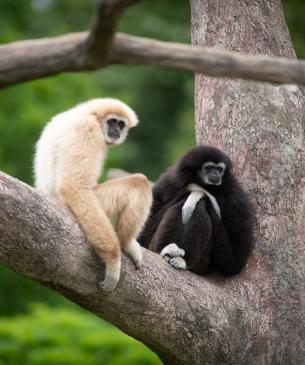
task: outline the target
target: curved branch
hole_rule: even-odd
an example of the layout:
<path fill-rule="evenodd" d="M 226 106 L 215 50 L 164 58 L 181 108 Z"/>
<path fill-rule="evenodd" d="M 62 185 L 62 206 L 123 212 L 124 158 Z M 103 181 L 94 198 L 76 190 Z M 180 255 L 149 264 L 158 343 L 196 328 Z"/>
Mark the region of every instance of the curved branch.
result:
<path fill-rule="evenodd" d="M 96 8 L 96 16 L 91 30 L 87 40 L 87 62 L 90 67 L 100 68 L 102 65 L 107 63 L 108 55 L 111 49 L 111 44 L 113 40 L 115 31 L 125 9 L 130 5 L 141 0 L 98 0 Z"/>
<path fill-rule="evenodd" d="M 89 58 L 88 41 L 89 32 L 67 34 L 59 37 L 15 42 L 7 45 L 0 46 L 0 88 L 30 80 L 57 74 L 64 72 L 83 71 L 106 67 L 111 64 L 139 64 L 170 68 L 176 68 L 196 72 L 201 72 L 209 76 L 238 78 L 276 83 L 292 83 L 305 86 L 305 61 L 281 57 L 253 56 L 212 48 L 202 48 L 176 43 L 171 43 L 117 33 L 115 36 L 109 58 L 106 49 L 97 56 Z M 94 48 L 96 53 L 101 47 Z"/>
<path fill-rule="evenodd" d="M 261 278 L 249 285 L 249 274 L 245 273 L 243 278 L 222 282 L 208 281 L 189 272 L 180 272 L 172 268 L 156 254 L 144 250 L 144 265 L 137 271 L 127 258 L 123 257 L 122 275 L 116 290 L 107 296 L 96 284 L 103 274 L 103 265 L 87 245 L 82 232 L 67 209 L 56 200 L 39 194 L 36 190 L 7 175 L 0 173 L 0 262 L 14 270 L 56 290 L 71 300 L 117 326 L 127 333 L 143 342 L 160 355 L 163 360 L 171 364 L 182 364 L 189 363 L 196 364 L 209 363 L 219 355 L 218 346 L 224 341 L 228 343 L 223 347 L 235 351 L 240 345 L 239 334 L 228 341 L 227 332 L 230 321 L 235 319 L 237 309 L 243 321 L 239 329 L 240 336 L 244 338 L 252 335 L 246 329 L 247 324 L 256 313 L 256 303 L 252 306 L 245 302 L 246 294 L 241 297 L 240 293 L 249 291 L 253 295 Z M 235 292 L 233 297 L 230 293 L 233 288 Z M 261 331 L 257 328 L 257 335 Z"/>

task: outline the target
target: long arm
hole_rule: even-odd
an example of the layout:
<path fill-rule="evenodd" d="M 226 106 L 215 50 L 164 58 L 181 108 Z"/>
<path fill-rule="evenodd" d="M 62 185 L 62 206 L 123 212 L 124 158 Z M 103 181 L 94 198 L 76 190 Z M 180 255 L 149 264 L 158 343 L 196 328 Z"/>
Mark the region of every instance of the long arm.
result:
<path fill-rule="evenodd" d="M 58 151 L 61 155 L 57 162 L 57 179 L 56 192 L 59 197 L 71 210 L 85 233 L 88 240 L 96 252 L 106 264 L 104 281 L 100 285 L 106 290 L 112 290 L 116 285 L 120 276 L 120 271 L 121 253 L 119 240 L 110 221 L 99 203 L 98 199 L 93 190 L 95 186 L 99 173 L 99 166 L 102 162 L 105 153 L 106 146 L 103 147 L 100 128 L 93 118 L 85 123 L 81 124 L 77 130 L 69 140 L 64 144 L 60 145 L 60 150 Z"/>
<path fill-rule="evenodd" d="M 221 275 L 229 276 L 237 274 L 243 269 L 247 262 L 248 257 L 251 251 L 253 243 L 252 232 L 252 223 L 251 212 L 246 198 L 243 192 L 239 191 L 238 193 L 231 196 L 226 202 L 226 204 L 221 206 L 222 210 L 222 217 L 221 222 L 214 209 L 209 209 L 213 227 L 213 249 L 211 255 L 212 265 L 211 269 L 218 271 Z"/>
<path fill-rule="evenodd" d="M 202 191 L 197 191 L 199 190 L 195 191 L 190 192 L 190 193 L 184 204 L 182 208 L 182 223 L 184 224 L 188 223 L 195 209 L 198 202 L 204 197 L 204 192 Z"/>
<path fill-rule="evenodd" d="M 187 264 L 187 268 L 191 271 L 202 275 L 207 273 L 210 262 L 211 237 L 212 231 L 212 226 L 210 217 L 207 211 L 206 200 L 208 198 L 204 198 L 197 203 L 196 208 L 187 224 L 185 224 L 181 241 L 180 246 L 185 252 L 185 260 Z"/>

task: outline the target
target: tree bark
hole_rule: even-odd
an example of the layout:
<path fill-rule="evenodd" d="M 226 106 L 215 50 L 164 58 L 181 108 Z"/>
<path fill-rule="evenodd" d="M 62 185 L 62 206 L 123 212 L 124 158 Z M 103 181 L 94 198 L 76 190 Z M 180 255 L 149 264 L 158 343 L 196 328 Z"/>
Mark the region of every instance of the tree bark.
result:
<path fill-rule="evenodd" d="M 256 212 L 256 247 L 246 274 L 239 280 L 228 283 L 225 287 L 228 297 L 226 318 L 215 356 L 208 356 L 207 364 L 304 364 L 305 352 L 304 342 L 305 336 L 304 316 L 305 312 L 305 294 L 304 205 L 305 201 L 304 156 L 304 135 L 305 103 L 304 90 L 294 86 L 273 87 L 269 85 L 238 80 L 214 79 L 197 74 L 195 90 L 196 98 L 196 128 L 197 142 L 215 145 L 225 150 L 232 156 L 237 173 L 249 193 Z M 238 1 L 234 0 L 191 0 L 192 14 L 192 36 L 194 45 L 211 46 L 253 54 L 264 54 L 289 57 L 295 56 L 279 0 Z M 213 352 L 214 338 L 210 338 L 211 347 L 202 348 L 203 351 Z"/>

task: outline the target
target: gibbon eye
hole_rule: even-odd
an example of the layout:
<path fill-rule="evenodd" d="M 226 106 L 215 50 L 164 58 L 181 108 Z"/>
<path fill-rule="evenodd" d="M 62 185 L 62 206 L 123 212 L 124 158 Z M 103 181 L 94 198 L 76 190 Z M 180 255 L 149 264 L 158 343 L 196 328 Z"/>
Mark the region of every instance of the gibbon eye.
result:
<path fill-rule="evenodd" d="M 120 129 L 123 130 L 125 126 L 125 122 L 123 121 L 119 121 L 119 123 L 118 124 Z"/>
<path fill-rule="evenodd" d="M 219 173 L 223 173 L 224 170 L 223 167 L 218 166 L 217 169 L 219 172 Z"/>
<path fill-rule="evenodd" d="M 117 119 L 113 118 L 112 118 L 108 120 L 107 121 L 108 126 L 113 126 L 117 123 Z"/>
<path fill-rule="evenodd" d="M 209 165 L 204 167 L 206 171 L 210 171 L 216 167 Z"/>

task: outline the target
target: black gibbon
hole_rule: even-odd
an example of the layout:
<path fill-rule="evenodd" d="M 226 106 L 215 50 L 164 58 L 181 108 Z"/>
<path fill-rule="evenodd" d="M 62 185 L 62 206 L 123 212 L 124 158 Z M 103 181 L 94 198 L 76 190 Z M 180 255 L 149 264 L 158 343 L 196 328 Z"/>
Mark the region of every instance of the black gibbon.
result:
<path fill-rule="evenodd" d="M 143 174 L 135 174 L 124 178 L 108 181 L 102 184 L 98 184 L 98 179 L 101 174 L 105 160 L 108 146 L 121 144 L 128 134 L 128 130 L 138 124 L 138 118 L 132 109 L 122 102 L 115 99 L 106 98 L 104 99 L 94 99 L 78 105 L 71 109 L 55 116 L 46 126 L 37 144 L 34 164 L 35 180 L 35 185 L 39 190 L 57 198 L 64 202 L 72 211 L 97 254 L 102 258 L 106 265 L 105 278 L 99 285 L 105 290 L 109 291 L 114 289 L 120 277 L 121 255 L 121 247 L 131 258 L 137 268 L 141 266 L 142 258 L 141 247 L 135 239 L 143 227 L 151 206 L 152 197 L 150 183 Z M 117 220 L 114 229 L 111 223 L 110 218 Z"/>
<path fill-rule="evenodd" d="M 212 272 L 216 272 L 224 276 L 231 276 L 239 273 L 245 266 L 253 245 L 252 227 L 253 221 L 250 205 L 245 193 L 232 173 L 232 164 L 228 156 L 219 149 L 208 146 L 199 146 L 189 151 L 172 167 L 163 174 L 153 187 L 153 203 L 150 216 L 138 240 L 144 247 L 161 254 L 170 265 L 178 269 L 187 269 L 195 273 L 202 275 Z"/>

